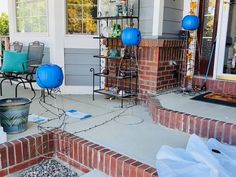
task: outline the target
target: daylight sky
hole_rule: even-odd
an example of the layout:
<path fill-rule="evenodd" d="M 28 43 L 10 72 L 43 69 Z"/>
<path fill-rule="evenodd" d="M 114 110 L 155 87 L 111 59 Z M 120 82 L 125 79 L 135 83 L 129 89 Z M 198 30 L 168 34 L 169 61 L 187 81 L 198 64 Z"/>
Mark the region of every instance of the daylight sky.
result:
<path fill-rule="evenodd" d="M 7 1 L 9 0 L 0 0 L 0 14 L 3 12 L 7 12 L 8 10 L 7 5 Z"/>

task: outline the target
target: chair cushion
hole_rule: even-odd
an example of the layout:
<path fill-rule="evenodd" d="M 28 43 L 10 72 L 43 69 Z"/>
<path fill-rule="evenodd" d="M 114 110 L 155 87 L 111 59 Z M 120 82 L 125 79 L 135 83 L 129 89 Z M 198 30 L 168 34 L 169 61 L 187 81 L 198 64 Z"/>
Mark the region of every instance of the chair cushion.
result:
<path fill-rule="evenodd" d="M 20 53 L 13 51 L 4 51 L 3 60 L 3 65 L 1 69 L 2 72 L 11 72 L 20 73 L 24 73 L 28 71 L 28 61 L 27 63 L 28 58 L 28 54 L 26 53 Z"/>

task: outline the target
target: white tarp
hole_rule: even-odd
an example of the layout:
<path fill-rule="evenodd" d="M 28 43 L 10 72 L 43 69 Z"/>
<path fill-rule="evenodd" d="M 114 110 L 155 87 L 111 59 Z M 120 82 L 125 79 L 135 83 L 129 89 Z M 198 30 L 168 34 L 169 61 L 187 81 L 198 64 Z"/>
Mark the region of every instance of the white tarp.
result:
<path fill-rule="evenodd" d="M 173 148 L 168 146 L 163 146 L 160 150 L 157 155 L 157 169 L 159 177 L 236 177 L 236 147 L 231 146 L 223 144 L 219 142 L 215 139 L 210 139 L 206 142 L 204 141 L 196 135 L 191 135 L 187 145 L 186 149 L 177 148 Z"/>

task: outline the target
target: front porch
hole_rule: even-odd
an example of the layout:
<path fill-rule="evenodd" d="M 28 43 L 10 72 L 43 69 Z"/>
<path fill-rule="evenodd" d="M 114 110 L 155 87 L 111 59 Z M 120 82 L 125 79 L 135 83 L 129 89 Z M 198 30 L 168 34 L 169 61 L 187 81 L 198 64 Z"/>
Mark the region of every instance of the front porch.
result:
<path fill-rule="evenodd" d="M 121 109 L 119 100 L 109 100 L 100 95 L 95 95 L 96 98 L 94 102 L 91 95 L 57 95 L 55 100 L 50 96 L 46 98 L 46 103 L 63 108 L 64 110 L 75 109 L 85 113 L 93 114 L 93 117 L 82 120 L 74 118 L 67 117 L 61 129 L 67 132 L 68 136 L 79 137 L 102 147 L 135 160 L 132 164 L 135 162 L 141 162 L 141 164 L 148 164 L 149 167 L 155 168 L 156 154 L 163 145 L 168 145 L 172 147 L 185 147 L 191 133 L 194 133 L 205 138 L 215 138 L 222 142 L 235 145 L 236 127 L 234 118 L 235 112 L 235 108 L 233 108 L 190 100 L 190 96 L 180 94 L 165 92 L 161 92 L 161 94 L 149 95 L 147 101 L 147 105 L 142 104 L 131 106 L 133 102 L 125 102 L 125 108 Z M 49 121 L 42 126 L 46 127 L 57 128 L 64 120 L 60 119 L 45 110 L 39 103 L 40 94 L 37 90 L 37 96 L 31 104 L 30 113 L 48 117 Z M 42 132 L 36 123 L 29 123 L 27 131 L 17 134 L 8 134 L 8 141 L 12 144 L 22 141 L 22 138 L 37 137 L 37 134 Z M 3 90 L 7 90 L 2 98 L 8 98 L 14 96 L 14 85 L 12 86 L 6 82 L 4 86 Z M 19 92 L 22 97 L 30 98 L 33 95 L 29 89 L 26 90 L 22 87 Z M 53 113 L 57 113 L 57 109 L 52 109 Z M 106 174 L 111 175 L 109 171 L 104 171 Z M 65 136 L 62 131 L 60 136 Z M 15 150 L 16 154 L 20 152 Z M 60 158 L 67 159 L 64 156 Z M 87 169 L 93 169 L 91 166 Z M 24 143 L 22 142 L 22 148 Z"/>
<path fill-rule="evenodd" d="M 93 114 L 93 117 L 82 120 L 69 117 L 66 118 L 62 130 L 89 141 L 104 147 L 135 160 L 155 168 L 156 154 L 163 144 L 175 147 L 185 147 L 190 135 L 176 130 L 166 129 L 165 127 L 153 124 L 152 119 L 146 106 L 144 105 L 134 105 L 133 107 L 131 102 L 125 102 L 125 108 L 121 109 L 119 100 L 114 100 L 104 99 L 104 97 L 100 95 L 95 95 L 96 98 L 94 102 L 91 95 L 64 95 L 58 94 L 55 99 L 51 98 L 50 96 L 46 98 L 46 103 L 63 108 L 64 110 L 75 109 L 85 113 Z M 51 127 L 51 128 L 59 126 L 63 121 L 63 119 L 58 119 L 57 116 L 51 114 L 50 112 L 46 112 L 44 108 L 39 103 L 39 98 L 40 94 L 37 90 L 37 95 L 31 104 L 30 113 L 44 116 L 50 118 L 48 123 L 43 124 L 43 127 Z M 43 132 L 38 129 L 38 124 L 29 122 L 27 131 L 21 133 L 8 135 L 8 140 L 11 144 L 20 140 L 24 137 L 34 136 L 37 134 Z M 7 81 L 4 85 L 4 97 L 0 98 L 8 98 L 14 96 L 14 85 L 12 86 Z M 19 92 L 22 97 L 31 98 L 33 93 L 28 89 L 20 88 Z M 57 109 L 52 109 L 53 112 L 57 114 Z"/>
<path fill-rule="evenodd" d="M 31 102 L 30 113 L 49 118 L 46 123 L 40 124 L 29 122 L 27 130 L 20 133 L 7 135 L 8 142 L 0 145 L 0 176 L 15 175 L 20 171 L 41 161 L 46 158 L 55 157 L 67 163 L 69 167 L 74 166 L 85 174 L 93 170 L 98 170 L 106 175 L 114 177 L 158 177 L 156 156 L 161 147 L 165 145 L 177 148 L 185 148 L 191 134 L 196 134 L 204 139 L 214 138 L 221 142 L 236 146 L 236 132 L 235 107 L 229 107 L 190 100 L 191 96 L 177 94 L 173 91 L 184 87 L 186 89 L 190 80 L 190 92 L 196 87 L 200 89 L 205 81 L 207 90 L 224 94 L 236 95 L 236 85 L 234 72 L 236 59 L 231 56 L 235 42 L 231 33 L 232 41 L 230 47 L 226 41 L 227 25 L 221 20 L 227 18 L 226 13 L 234 12 L 235 8 L 230 9 L 231 1 L 227 0 L 227 3 L 213 0 L 205 1 L 201 0 L 197 2 L 200 12 L 199 16 L 201 22 L 198 35 L 188 37 L 187 31 L 180 32 L 182 18 L 188 11 L 190 1 L 146 0 L 141 1 L 140 8 L 140 28 L 143 38 L 132 58 L 137 57 L 135 61 L 137 66 L 136 84 L 138 104 L 137 105 L 131 100 L 124 98 L 124 108 L 120 108 L 120 99 L 106 99 L 101 95 L 95 94 L 95 101 L 92 100 L 93 87 L 103 87 L 111 95 L 118 91 L 127 91 L 122 89 L 117 78 L 120 77 L 117 71 L 118 62 L 112 63 L 109 67 L 108 61 L 103 67 L 102 62 L 92 58 L 103 51 L 100 42 L 112 51 L 117 39 L 103 36 L 94 32 L 78 31 L 70 31 L 71 20 L 68 13 L 82 1 L 56 0 L 44 1 L 44 20 L 46 25 L 41 25 L 43 33 L 34 33 L 33 28 L 31 32 L 25 32 L 24 26 L 19 29 L 15 17 L 16 7 L 23 9 L 22 1 L 9 1 L 10 33 L 11 41 L 22 41 L 25 49 L 29 42 L 39 40 L 45 43 L 44 59 L 45 63 L 55 63 L 63 69 L 64 81 L 59 90 L 55 94 L 47 96 L 45 104 L 41 101 L 39 89 L 36 93 L 36 98 Z M 113 76 L 106 75 L 114 79 L 101 79 L 95 83 L 90 72 L 92 67 L 98 72 L 104 71 L 108 65 L 110 71 L 115 71 Z M 78 119 L 67 116 L 59 116 L 60 110 L 66 111 L 71 109 L 90 114 L 93 116 L 85 119 Z M 14 97 L 14 85 L 4 81 L 3 95 L 0 99 Z M 21 87 L 18 92 L 19 97 L 32 98 L 32 92 L 28 89 Z M 210 59 L 209 55 L 216 40 L 216 46 L 215 57 Z M 99 28 L 106 31 L 110 24 L 98 24 Z M 125 89 L 134 85 L 133 81 L 129 82 L 123 82 Z M 10 38 L 6 38 L 5 48 L 9 48 Z M 192 64 L 190 68 L 192 75 L 188 75 L 188 63 Z M 95 42 L 93 38 L 105 38 Z M 95 19 L 99 16 L 97 12 L 93 14 Z M 224 80 L 220 80 L 218 76 L 222 76 Z M 221 11 L 225 5 L 226 11 Z M 25 17 L 18 14 L 20 19 Z M 194 48 L 187 48 L 191 44 Z M 220 38 L 215 39 L 218 33 Z M 209 65 L 209 74 L 206 70 Z M 216 17 L 220 19 L 218 24 Z M 179 36 L 181 32 L 185 36 Z M 111 59 L 107 55 L 105 59 Z M 228 18 L 227 22 L 233 19 Z M 64 19 L 60 21 L 56 19 Z"/>

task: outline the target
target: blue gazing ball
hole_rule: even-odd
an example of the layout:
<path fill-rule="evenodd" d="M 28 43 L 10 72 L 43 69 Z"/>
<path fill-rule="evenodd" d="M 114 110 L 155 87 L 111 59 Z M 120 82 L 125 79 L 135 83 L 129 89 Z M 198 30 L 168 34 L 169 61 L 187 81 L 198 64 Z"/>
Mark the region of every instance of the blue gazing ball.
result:
<path fill-rule="evenodd" d="M 188 30 L 197 30 L 199 26 L 200 22 L 198 17 L 194 15 L 188 15 L 184 17 L 182 21 L 182 25 L 183 29 Z"/>
<path fill-rule="evenodd" d="M 37 69 L 36 74 L 36 81 L 39 86 L 40 87 L 44 89 L 51 89 L 60 87 L 62 85 L 64 77 L 63 78 L 63 73 L 61 67 L 57 66 L 59 65 L 51 64 L 44 64 L 46 65 L 42 65 Z"/>
<path fill-rule="evenodd" d="M 122 31 L 121 38 L 123 44 L 127 46 L 138 46 L 140 44 L 141 40 L 141 33 L 139 29 L 135 28 L 127 27 L 129 28 L 126 28 Z"/>

